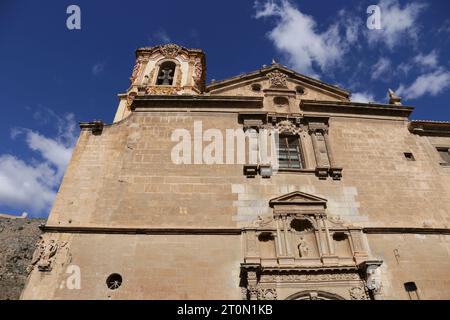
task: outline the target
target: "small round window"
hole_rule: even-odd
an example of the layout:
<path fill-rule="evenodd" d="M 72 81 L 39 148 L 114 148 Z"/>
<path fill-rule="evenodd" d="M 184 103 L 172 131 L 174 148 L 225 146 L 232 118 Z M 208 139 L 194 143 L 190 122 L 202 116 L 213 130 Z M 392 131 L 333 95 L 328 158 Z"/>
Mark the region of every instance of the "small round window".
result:
<path fill-rule="evenodd" d="M 305 88 L 301 86 L 297 86 L 296 88 L 296 92 L 301 95 L 305 94 Z"/>
<path fill-rule="evenodd" d="M 261 91 L 261 87 L 262 88 L 260 84 L 254 83 L 256 84 L 252 84 L 251 87 L 252 91 L 258 92 Z"/>
<path fill-rule="evenodd" d="M 112 290 L 116 290 L 117 289 L 121 286 L 122 282 L 122 277 L 120 274 L 114 273 L 109 276 L 108 277 L 106 281 L 107 287 Z"/>

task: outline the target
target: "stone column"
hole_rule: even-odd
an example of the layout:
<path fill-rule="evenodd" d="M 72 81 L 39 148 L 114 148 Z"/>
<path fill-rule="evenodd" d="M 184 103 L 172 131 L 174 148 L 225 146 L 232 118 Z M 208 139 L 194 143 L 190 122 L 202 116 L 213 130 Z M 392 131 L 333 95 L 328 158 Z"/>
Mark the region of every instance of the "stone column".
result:
<path fill-rule="evenodd" d="M 328 254 L 330 255 L 334 255 L 334 248 L 332 243 L 331 238 L 328 227 L 326 219 L 322 215 L 321 219 L 323 223 L 324 226 L 327 239 L 328 249 Z"/>
<path fill-rule="evenodd" d="M 331 144 L 329 138 L 328 129 L 327 129 L 325 130 L 324 131 L 324 137 L 330 165 L 330 173 L 331 177 L 335 180 L 340 180 L 342 176 L 342 169 L 341 167 L 337 167 L 335 161 L 332 150 Z"/>
<path fill-rule="evenodd" d="M 318 153 L 318 147 L 316 135 L 315 131 L 310 131 L 310 134 L 312 141 L 314 152 L 316 163 L 316 167 L 320 166 L 320 155 Z"/>
<path fill-rule="evenodd" d="M 324 129 L 322 128 L 323 124 L 319 127 L 311 124 L 309 130 L 311 137 L 313 145 L 314 152 L 316 160 L 316 175 L 321 179 L 326 179 L 329 173 L 330 164 L 325 140 L 323 133 Z"/>
<path fill-rule="evenodd" d="M 281 235 L 279 223 L 279 217 L 276 218 L 277 236 L 277 243 L 279 254 L 277 255 L 281 256 L 285 255 L 283 248 L 282 238 Z"/>
<path fill-rule="evenodd" d="M 323 134 L 325 142 L 326 150 L 327 150 L 330 167 L 335 167 L 335 164 L 333 155 L 331 147 L 331 142 L 330 144 L 328 130 L 324 130 Z"/>
<path fill-rule="evenodd" d="M 287 256 L 291 256 L 291 252 L 289 244 L 289 238 L 287 226 L 287 217 L 285 216 L 282 217 L 283 223 L 284 232 L 285 246 L 285 252 Z"/>

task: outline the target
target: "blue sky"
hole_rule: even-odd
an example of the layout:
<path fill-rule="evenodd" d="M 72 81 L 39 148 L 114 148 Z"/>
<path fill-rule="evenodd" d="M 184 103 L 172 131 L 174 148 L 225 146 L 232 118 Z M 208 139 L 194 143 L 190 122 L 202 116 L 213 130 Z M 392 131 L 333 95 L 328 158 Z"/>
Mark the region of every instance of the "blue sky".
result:
<path fill-rule="evenodd" d="M 98 119 L 111 123 L 117 106 L 117 94 L 127 89 L 134 62 L 134 50 L 138 47 L 170 42 L 205 50 L 207 57 L 207 79 L 221 79 L 257 69 L 275 59 L 279 62 L 300 72 L 353 91 L 353 100 L 385 102 L 387 89 L 392 87 L 403 99 L 403 103 L 416 107 L 412 119 L 450 120 L 450 5 L 448 1 L 407 1 L 393 0 L 359 1 L 219 1 L 44 1 L 0 0 L 0 86 L 2 115 L 0 122 L 0 213 L 21 214 L 26 211 L 30 216 L 47 216 L 78 134 L 77 122 Z M 81 30 L 68 30 L 66 26 L 66 8 L 73 3 L 81 8 Z M 367 7 L 373 3 L 381 8 L 381 30 L 370 30 L 366 27 Z"/>

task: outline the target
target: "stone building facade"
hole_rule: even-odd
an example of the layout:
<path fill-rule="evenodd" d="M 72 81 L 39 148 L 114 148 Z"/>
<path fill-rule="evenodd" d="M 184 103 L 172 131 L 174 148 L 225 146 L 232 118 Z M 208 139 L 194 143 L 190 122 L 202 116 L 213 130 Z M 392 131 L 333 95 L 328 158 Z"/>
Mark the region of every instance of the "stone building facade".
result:
<path fill-rule="evenodd" d="M 297 73 L 275 62 L 256 71 L 205 85 L 205 56 L 202 51 L 170 44 L 138 49 L 129 89 L 121 96 L 114 123 L 106 124 L 100 121 L 82 123 L 80 136 L 34 257 L 21 299 L 450 299 L 450 123 L 435 121 L 410 121 L 411 107 L 402 105 L 400 97 L 389 91 L 389 104 L 351 102 L 347 91 Z M 258 156 L 260 146 L 251 145 L 252 139 L 268 128 L 279 136 L 277 170 Z M 228 140 L 219 148 L 216 141 L 231 129 L 233 139 L 244 133 L 245 161 L 240 163 Z M 182 150 L 182 162 L 173 161 L 180 142 L 179 129 L 191 138 L 190 148 Z M 208 152 L 213 161 L 204 158 Z"/>

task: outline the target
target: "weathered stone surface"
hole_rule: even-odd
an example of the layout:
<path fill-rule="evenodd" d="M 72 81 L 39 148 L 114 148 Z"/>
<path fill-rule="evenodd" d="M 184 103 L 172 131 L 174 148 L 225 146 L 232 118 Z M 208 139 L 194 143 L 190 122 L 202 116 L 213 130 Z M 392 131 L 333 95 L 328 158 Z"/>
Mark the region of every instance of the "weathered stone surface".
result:
<path fill-rule="evenodd" d="M 18 299 L 23 288 L 28 274 L 27 268 L 31 261 L 33 253 L 41 232 L 38 226 L 46 220 L 40 219 L 6 218 L 0 216 L 0 300 L 13 300 Z"/>

